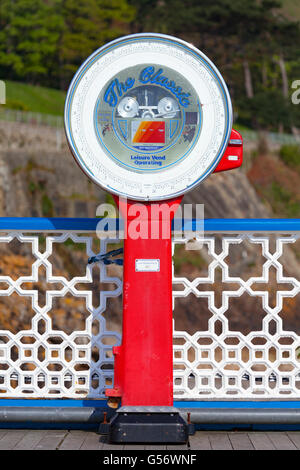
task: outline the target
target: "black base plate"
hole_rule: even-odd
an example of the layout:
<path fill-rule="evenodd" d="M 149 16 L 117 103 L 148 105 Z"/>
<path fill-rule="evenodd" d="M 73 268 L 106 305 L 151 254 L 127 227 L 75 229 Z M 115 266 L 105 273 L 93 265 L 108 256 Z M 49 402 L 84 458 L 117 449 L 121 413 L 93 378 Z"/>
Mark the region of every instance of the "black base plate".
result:
<path fill-rule="evenodd" d="M 187 442 L 191 430 L 189 425 L 181 416 L 178 411 L 171 408 L 170 412 L 137 411 L 122 411 L 122 407 L 112 419 L 109 426 L 108 436 L 111 443 L 170 443 L 183 444 Z"/>

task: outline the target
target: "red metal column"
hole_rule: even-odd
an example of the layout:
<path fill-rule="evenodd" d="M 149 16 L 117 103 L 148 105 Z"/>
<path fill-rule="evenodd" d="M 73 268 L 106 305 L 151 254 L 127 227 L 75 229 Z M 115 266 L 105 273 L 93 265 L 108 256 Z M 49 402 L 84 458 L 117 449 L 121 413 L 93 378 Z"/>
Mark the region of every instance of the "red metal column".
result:
<path fill-rule="evenodd" d="M 106 390 L 106 396 L 111 397 L 121 397 L 122 406 L 173 406 L 173 352 L 172 329 L 172 265 L 171 222 L 182 198 L 178 198 L 160 203 L 152 202 L 146 203 L 126 202 L 118 201 L 120 211 L 127 223 L 125 225 L 126 237 L 124 241 L 123 309 L 122 345 L 113 349 L 115 358 L 114 388 Z M 136 260 L 159 260 L 159 271 L 144 272 L 136 270 Z M 132 223 L 136 224 L 137 216 L 141 223 L 139 227 L 148 233 L 148 238 L 132 238 Z"/>

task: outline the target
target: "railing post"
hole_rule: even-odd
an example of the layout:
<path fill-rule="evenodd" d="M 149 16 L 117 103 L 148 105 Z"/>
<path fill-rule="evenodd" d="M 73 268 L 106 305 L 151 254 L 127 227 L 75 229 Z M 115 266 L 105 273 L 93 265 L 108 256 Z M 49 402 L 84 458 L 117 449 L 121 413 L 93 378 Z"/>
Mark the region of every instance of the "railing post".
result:
<path fill-rule="evenodd" d="M 116 369 L 115 376 L 115 387 L 106 391 L 107 396 L 121 397 L 122 405 L 129 406 L 171 406 L 173 402 L 173 359 L 172 336 L 172 264 L 171 223 L 182 198 L 169 200 L 163 204 L 155 203 L 141 203 L 117 201 L 121 213 L 125 221 L 124 258 L 123 291 L 123 312 L 122 345 L 114 348 Z M 134 230 L 133 223 L 139 217 L 140 233 Z"/>
<path fill-rule="evenodd" d="M 115 362 L 114 388 L 106 390 L 107 397 L 121 398 L 123 415 L 119 413 L 111 428 L 111 441 L 122 442 L 138 440 L 142 430 L 142 439 L 147 441 L 147 433 L 150 428 L 149 441 L 153 442 L 154 434 L 159 432 L 160 439 L 172 442 L 185 441 L 187 437 L 187 425 L 173 408 L 173 364 L 172 315 L 172 255 L 171 224 L 182 197 L 161 203 L 151 202 L 141 203 L 118 201 L 119 209 L 125 221 L 124 258 L 123 293 L 123 312 L 122 345 L 114 348 Z M 128 413 L 130 414 L 129 420 L 136 420 L 135 426 L 129 426 Z M 165 426 L 165 418 L 171 422 Z M 139 223 L 139 231 L 134 230 Z"/>

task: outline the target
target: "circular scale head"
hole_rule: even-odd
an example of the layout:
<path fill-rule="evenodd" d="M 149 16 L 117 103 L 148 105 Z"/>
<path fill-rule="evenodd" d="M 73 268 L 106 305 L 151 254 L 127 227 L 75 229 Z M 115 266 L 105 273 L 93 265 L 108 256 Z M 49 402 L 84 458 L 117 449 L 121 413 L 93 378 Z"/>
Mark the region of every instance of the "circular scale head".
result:
<path fill-rule="evenodd" d="M 68 91 L 65 107 L 65 129 L 70 148 L 77 162 L 85 173 L 97 184 L 111 193 L 137 200 L 158 200 L 169 199 L 183 194 L 201 182 L 215 169 L 225 150 L 231 133 L 232 119 L 231 101 L 225 84 L 218 70 L 206 56 L 186 42 L 169 36 L 147 33 L 120 38 L 99 49 L 86 60 L 75 75 Z"/>

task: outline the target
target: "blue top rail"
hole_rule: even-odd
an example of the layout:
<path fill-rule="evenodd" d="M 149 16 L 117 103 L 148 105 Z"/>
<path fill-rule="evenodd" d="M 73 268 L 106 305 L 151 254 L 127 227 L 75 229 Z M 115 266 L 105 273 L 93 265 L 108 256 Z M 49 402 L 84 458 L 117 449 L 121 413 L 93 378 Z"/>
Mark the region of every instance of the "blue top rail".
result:
<path fill-rule="evenodd" d="M 204 231 L 213 233 L 218 232 L 220 233 L 229 232 L 233 233 L 248 232 L 254 233 L 259 232 L 270 232 L 291 233 L 300 232 L 300 219 L 205 219 L 204 221 L 195 219 L 182 220 L 182 230 L 189 231 L 197 231 L 202 230 L 204 224 Z M 73 231 L 76 232 L 96 232 L 98 222 L 102 219 L 96 218 L 46 218 L 2 217 L 0 220 L 0 232 L 16 231 L 37 232 Z M 108 223 L 103 230 L 108 231 L 113 229 L 117 230 L 121 230 L 123 225 L 121 219 L 107 219 Z"/>

